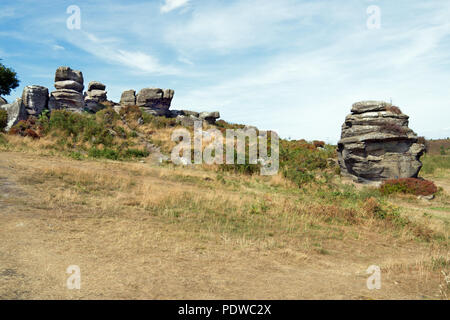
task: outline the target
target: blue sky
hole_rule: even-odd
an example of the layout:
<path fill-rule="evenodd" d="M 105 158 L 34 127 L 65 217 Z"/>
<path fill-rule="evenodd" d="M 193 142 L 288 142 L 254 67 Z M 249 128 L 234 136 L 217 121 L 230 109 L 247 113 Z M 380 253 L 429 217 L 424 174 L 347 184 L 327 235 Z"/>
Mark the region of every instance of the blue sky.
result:
<path fill-rule="evenodd" d="M 54 72 L 58 66 L 65 65 L 82 71 L 86 82 L 96 80 L 107 84 L 108 98 L 118 102 L 123 90 L 150 87 L 172 88 L 176 93 L 171 108 L 180 109 L 220 111 L 222 118 L 228 121 L 248 124 L 277 131 L 284 138 L 337 141 L 340 135 L 340 128 L 353 103 L 362 100 L 380 100 L 391 101 L 411 117 L 409 126 L 419 134 L 431 138 L 450 137 L 450 1 L 384 0 L 215 0 L 93 1 L 1 0 L 0 5 L 0 57 L 6 65 L 15 68 L 22 84 L 6 99 L 11 100 L 21 95 L 24 85 L 40 84 L 53 90 Z M 66 11 L 71 4 L 81 9 L 81 30 L 69 30 L 65 24 L 70 15 Z M 367 28 L 368 6 L 379 6 L 381 12 L 379 29 Z"/>

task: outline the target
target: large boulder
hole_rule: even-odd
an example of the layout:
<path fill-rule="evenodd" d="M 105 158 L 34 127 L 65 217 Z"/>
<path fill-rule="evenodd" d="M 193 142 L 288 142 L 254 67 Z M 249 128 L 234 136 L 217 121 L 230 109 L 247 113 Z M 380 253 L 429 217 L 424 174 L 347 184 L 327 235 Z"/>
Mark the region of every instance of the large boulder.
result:
<path fill-rule="evenodd" d="M 96 90 L 100 90 L 104 91 L 106 89 L 106 85 L 103 84 L 97 81 L 90 81 L 88 85 L 88 91 Z"/>
<path fill-rule="evenodd" d="M 8 104 L 7 100 L 1 97 L 0 98 L 0 106 L 3 105 Z"/>
<path fill-rule="evenodd" d="M 193 126 L 195 121 L 205 121 L 211 124 L 215 124 L 216 120 L 221 117 L 220 116 L 219 112 L 198 112 L 186 110 L 176 111 L 178 110 L 171 110 L 171 115 L 175 117 L 177 123 L 181 124 L 182 126 L 189 127 Z"/>
<path fill-rule="evenodd" d="M 136 94 L 135 90 L 127 90 L 122 93 L 120 101 L 120 105 L 125 106 L 132 106 L 136 105 Z"/>
<path fill-rule="evenodd" d="M 202 112 L 199 114 L 199 118 L 202 120 L 204 120 L 210 124 L 215 124 L 216 120 L 220 118 L 220 113 L 216 111 L 217 112 Z"/>
<path fill-rule="evenodd" d="M 84 82 L 83 76 L 82 72 L 77 70 L 72 70 L 70 67 L 62 66 L 56 70 L 55 77 L 55 83 L 61 81 L 72 80 L 81 84 L 85 83 Z"/>
<path fill-rule="evenodd" d="M 51 93 L 48 105 L 49 110 L 53 110 L 66 109 L 75 112 L 79 112 L 83 111 L 85 105 L 83 96 L 78 92 L 74 90 L 66 89 L 61 89 Z"/>
<path fill-rule="evenodd" d="M 9 130 L 13 126 L 22 120 L 26 120 L 28 117 L 27 112 L 21 98 L 17 98 L 13 103 L 9 104 L 5 104 L 0 106 L 0 109 L 3 109 L 7 111 L 8 117 L 7 128 L 6 126 L 5 130 Z"/>
<path fill-rule="evenodd" d="M 426 147 L 418 142 L 418 136 L 408 127 L 409 117 L 401 112 L 398 108 L 386 102 L 374 101 L 364 101 L 353 104 L 352 113 L 346 117 L 345 122 L 342 127 L 341 139 L 338 143 L 338 159 L 342 175 L 350 177 L 359 182 L 375 182 L 390 179 L 417 177 L 422 165 L 420 159 Z"/>
<path fill-rule="evenodd" d="M 107 92 L 102 90 L 92 90 L 86 92 L 87 96 L 92 99 L 97 101 L 98 102 L 103 102 L 107 101 Z"/>
<path fill-rule="evenodd" d="M 37 116 L 41 114 L 44 109 L 47 109 L 48 105 L 49 95 L 48 89 L 46 87 L 35 85 L 30 86 L 26 86 L 23 91 L 22 96 L 22 102 L 25 108 L 28 115 Z"/>
<path fill-rule="evenodd" d="M 57 90 L 65 89 L 69 89 L 74 90 L 80 92 L 82 92 L 84 88 L 83 84 L 72 80 L 66 80 L 62 81 L 56 81 L 54 85 Z"/>
<path fill-rule="evenodd" d="M 174 95 L 174 91 L 170 89 L 150 88 L 145 88 L 140 90 L 136 97 L 136 105 L 143 108 L 147 112 L 158 116 L 167 115 Z"/>

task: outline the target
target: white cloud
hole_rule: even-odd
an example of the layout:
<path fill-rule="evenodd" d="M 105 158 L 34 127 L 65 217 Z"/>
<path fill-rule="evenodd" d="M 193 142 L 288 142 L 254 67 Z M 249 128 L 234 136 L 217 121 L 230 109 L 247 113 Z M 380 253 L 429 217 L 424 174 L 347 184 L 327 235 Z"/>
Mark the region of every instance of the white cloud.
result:
<path fill-rule="evenodd" d="M 125 46 L 122 46 L 119 39 L 111 38 L 104 38 L 102 39 L 94 34 L 81 31 L 74 36 L 67 39 L 74 45 L 84 50 L 105 61 L 129 68 L 134 72 L 140 74 L 148 74 L 171 75 L 179 73 L 179 70 L 170 65 L 163 65 L 153 56 L 147 53 L 137 50 L 121 49 Z"/>
<path fill-rule="evenodd" d="M 165 0 L 165 1 L 164 5 L 161 6 L 160 11 L 163 13 L 167 13 L 171 11 L 179 8 L 186 5 L 189 1 L 190 0 Z"/>
<path fill-rule="evenodd" d="M 248 0 L 244 1 L 229 1 L 223 3 L 209 2 L 197 7 L 189 18 L 173 21 L 164 32 L 167 42 L 172 44 L 179 49 L 194 50 L 211 50 L 229 52 L 235 49 L 243 49 L 263 45 L 269 48 L 280 41 L 287 41 L 291 40 L 280 36 L 284 29 L 283 24 L 291 22 L 290 28 L 297 28 L 308 21 L 310 17 L 319 13 L 324 6 L 322 2 L 310 3 L 297 2 L 290 0 Z"/>
<path fill-rule="evenodd" d="M 64 50 L 66 49 L 62 46 L 55 44 L 52 46 L 53 50 L 57 51 Z"/>

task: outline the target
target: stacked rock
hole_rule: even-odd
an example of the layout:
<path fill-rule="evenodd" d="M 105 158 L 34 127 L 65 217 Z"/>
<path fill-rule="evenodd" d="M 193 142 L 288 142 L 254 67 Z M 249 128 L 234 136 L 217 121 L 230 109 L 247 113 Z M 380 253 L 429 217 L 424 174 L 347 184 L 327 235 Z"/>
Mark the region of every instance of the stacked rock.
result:
<path fill-rule="evenodd" d="M 354 104 L 342 127 L 341 139 L 338 143 L 338 159 L 342 175 L 350 177 L 359 182 L 371 182 L 392 179 L 417 177 L 422 165 L 420 159 L 426 147 L 418 142 L 418 136 L 408 127 L 409 117 L 401 112 L 399 108 L 385 102 L 373 101 L 362 101 Z"/>
<path fill-rule="evenodd" d="M 159 116 L 164 116 L 169 114 L 169 110 L 174 94 L 174 90 L 170 89 L 150 88 L 145 88 L 140 90 L 136 97 L 136 105 L 143 108 L 144 111 L 151 114 Z"/>
<path fill-rule="evenodd" d="M 88 85 L 88 90 L 86 91 L 84 99 L 87 110 L 94 113 L 99 111 L 105 107 L 102 103 L 107 101 L 107 92 L 105 91 L 106 87 L 105 85 L 99 82 L 95 81 L 91 81 Z"/>
<path fill-rule="evenodd" d="M 77 112 L 83 111 L 85 105 L 83 95 L 84 83 L 83 76 L 81 71 L 73 70 L 68 67 L 60 67 L 56 70 L 55 77 L 55 85 L 56 91 L 54 91 L 50 94 L 49 105 L 49 110 L 62 109 L 66 109 L 70 111 Z"/>

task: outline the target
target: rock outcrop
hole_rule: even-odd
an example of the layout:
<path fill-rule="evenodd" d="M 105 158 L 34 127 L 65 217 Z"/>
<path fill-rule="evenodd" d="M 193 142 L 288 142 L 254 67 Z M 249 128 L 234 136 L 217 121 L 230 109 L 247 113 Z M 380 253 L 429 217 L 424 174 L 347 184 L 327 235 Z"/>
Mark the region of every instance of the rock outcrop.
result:
<path fill-rule="evenodd" d="M 128 91 L 124 91 L 121 96 L 120 105 L 125 106 L 132 106 L 136 105 L 136 94 L 135 90 L 126 90 Z"/>
<path fill-rule="evenodd" d="M 102 103 L 107 101 L 107 92 L 105 91 L 106 87 L 105 85 L 97 81 L 93 81 L 88 84 L 88 89 L 85 94 L 84 99 L 87 111 L 93 112 L 94 113 L 99 111 L 105 107 Z"/>
<path fill-rule="evenodd" d="M 17 98 L 13 103 L 9 104 L 5 104 L 0 106 L 0 109 L 3 109 L 7 111 L 8 117 L 7 127 L 5 129 L 7 132 L 13 126 L 22 120 L 26 120 L 28 117 L 27 112 L 21 98 Z"/>
<path fill-rule="evenodd" d="M 83 94 L 82 94 L 84 87 L 84 79 L 81 71 L 73 70 L 68 67 L 60 67 L 56 70 L 55 77 L 55 85 L 56 91 L 53 91 L 50 95 L 48 106 L 49 110 L 62 109 L 66 109 L 70 111 L 79 112 L 83 111 L 85 106 Z"/>
<path fill-rule="evenodd" d="M 3 105 L 8 104 L 7 100 L 1 97 L 0 98 L 0 106 Z"/>
<path fill-rule="evenodd" d="M 143 108 L 144 111 L 154 115 L 160 116 L 164 116 L 169 114 L 169 110 L 174 94 L 174 90 L 170 89 L 150 88 L 143 88 L 136 96 L 136 105 Z"/>
<path fill-rule="evenodd" d="M 189 127 L 194 125 L 194 121 L 205 121 L 209 123 L 210 124 L 215 124 L 216 120 L 220 118 L 220 113 L 216 111 L 217 112 L 200 112 L 202 113 L 192 111 L 184 110 L 179 111 L 173 110 L 172 115 L 176 117 L 177 124 L 178 123 L 179 123 L 184 126 Z"/>
<path fill-rule="evenodd" d="M 202 112 L 199 114 L 199 118 L 202 120 L 204 120 L 210 124 L 215 124 L 216 120 L 220 118 L 220 113 L 216 111 L 214 112 Z"/>
<path fill-rule="evenodd" d="M 48 107 L 49 93 L 48 89 L 46 87 L 35 85 L 25 87 L 22 93 L 22 102 L 26 110 L 27 116 L 39 116 L 42 112 L 42 111 Z"/>
<path fill-rule="evenodd" d="M 408 127 L 409 117 L 401 112 L 400 109 L 388 103 L 376 101 L 365 101 L 354 104 L 342 127 L 341 139 L 338 143 L 338 159 L 342 175 L 350 177 L 359 182 L 372 182 L 390 179 L 417 177 L 422 166 L 420 159 L 425 149 L 425 145 L 418 143 L 418 136 Z"/>

